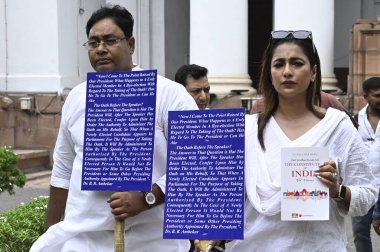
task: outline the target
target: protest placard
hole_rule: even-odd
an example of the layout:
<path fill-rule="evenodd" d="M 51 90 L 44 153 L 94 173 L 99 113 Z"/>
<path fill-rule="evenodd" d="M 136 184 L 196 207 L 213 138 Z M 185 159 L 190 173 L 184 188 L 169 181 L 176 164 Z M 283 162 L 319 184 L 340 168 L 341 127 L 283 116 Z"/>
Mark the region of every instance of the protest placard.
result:
<path fill-rule="evenodd" d="M 82 190 L 111 191 L 122 191 L 126 190 L 139 191 L 150 191 L 151 187 L 154 141 L 155 115 L 157 70 L 145 70 L 143 71 L 117 72 L 104 72 L 88 73 L 87 84 L 87 92 L 85 118 L 85 133 L 83 151 Z"/>
<path fill-rule="evenodd" d="M 244 109 L 209 109 L 211 110 L 187 111 L 177 111 L 169 112 L 169 137 L 165 208 L 164 231 L 164 238 L 171 239 L 199 239 L 203 240 L 220 239 L 243 239 L 244 197 L 244 126 L 245 114 Z"/>

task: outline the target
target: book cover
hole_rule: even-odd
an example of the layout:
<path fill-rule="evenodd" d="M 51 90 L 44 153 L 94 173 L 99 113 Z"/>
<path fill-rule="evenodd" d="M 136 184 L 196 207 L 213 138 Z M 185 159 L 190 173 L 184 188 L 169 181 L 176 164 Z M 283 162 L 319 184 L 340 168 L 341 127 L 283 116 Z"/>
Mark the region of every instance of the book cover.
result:
<path fill-rule="evenodd" d="M 329 188 L 320 181 L 315 174 L 321 164 L 329 160 L 327 148 L 319 147 L 299 147 L 297 148 L 283 148 L 281 154 L 281 220 L 286 221 L 302 221 L 325 220 L 329 220 Z"/>

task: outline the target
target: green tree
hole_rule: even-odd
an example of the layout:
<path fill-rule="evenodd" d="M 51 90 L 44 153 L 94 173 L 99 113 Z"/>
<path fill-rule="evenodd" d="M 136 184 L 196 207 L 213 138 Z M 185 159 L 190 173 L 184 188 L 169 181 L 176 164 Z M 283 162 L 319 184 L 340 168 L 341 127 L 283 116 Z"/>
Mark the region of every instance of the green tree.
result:
<path fill-rule="evenodd" d="M 26 181 L 26 177 L 24 173 L 20 170 L 16 166 L 18 158 L 14 151 L 8 148 L 4 147 L 0 147 L 0 193 L 6 191 L 10 194 L 14 194 L 14 186 L 23 187 Z"/>
<path fill-rule="evenodd" d="M 33 244 L 44 231 L 44 225 L 43 227 L 47 207 L 48 197 L 44 196 L 41 196 L 29 202 L 18 207 L 14 210 L 10 210 L 2 213 L 0 213 L 0 252 L 28 252 Z"/>

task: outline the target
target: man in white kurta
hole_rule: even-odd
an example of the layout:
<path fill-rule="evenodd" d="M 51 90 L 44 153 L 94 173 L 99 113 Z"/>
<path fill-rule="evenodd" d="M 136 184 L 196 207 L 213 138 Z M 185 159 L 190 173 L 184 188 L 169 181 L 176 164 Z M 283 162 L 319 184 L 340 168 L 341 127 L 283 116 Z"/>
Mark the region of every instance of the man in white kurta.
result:
<path fill-rule="evenodd" d="M 367 105 L 359 111 L 358 116 L 358 120 L 359 126 L 358 130 L 367 149 L 367 153 L 366 154 L 367 158 L 367 162 L 371 169 L 374 176 L 374 185 L 380 189 L 380 121 L 377 125 L 376 130 L 373 130 L 367 118 L 368 118 L 367 113 L 368 105 Z"/>
<path fill-rule="evenodd" d="M 51 181 L 51 185 L 60 188 L 67 188 L 69 192 L 66 207 L 64 220 L 53 226 L 35 243 L 31 251 L 79 251 L 98 252 L 113 251 L 113 242 L 114 218 L 107 200 L 112 192 L 96 191 L 81 191 L 81 182 L 84 132 L 86 93 L 86 83 L 82 83 L 71 91 L 62 110 L 62 116 L 60 129 L 54 154 L 54 164 Z M 158 75 L 157 86 L 156 117 L 153 174 L 152 180 L 165 192 L 165 181 L 167 146 L 168 111 L 197 109 L 195 102 L 182 86 Z M 161 204 L 125 220 L 126 232 L 126 251 L 154 251 L 158 249 L 171 252 L 188 251 L 190 241 L 184 240 L 162 240 L 163 231 L 164 205 Z M 132 70 L 141 70 L 137 67 Z"/>
<path fill-rule="evenodd" d="M 374 175 L 374 185 L 380 190 L 380 77 L 371 77 L 363 82 L 363 89 L 364 97 L 367 101 L 367 105 L 359 111 L 357 119 L 359 124 L 358 130 L 367 149 L 366 155 L 367 161 Z M 352 217 L 352 224 L 355 247 L 358 252 L 363 252 L 372 251 L 371 228 L 372 220 L 380 218 L 373 214 L 374 209 L 371 209 L 365 216 Z"/>
<path fill-rule="evenodd" d="M 81 182 L 85 118 L 86 92 L 86 83 L 82 83 L 71 91 L 63 107 L 60 128 L 54 154 L 54 163 L 51 182 L 50 197 L 45 225 L 48 229 L 46 233 L 41 236 L 31 248 L 32 252 L 41 251 L 64 252 L 69 251 L 92 252 L 109 252 L 114 251 L 114 220 L 125 221 L 125 251 L 142 252 L 160 250 L 171 252 L 186 252 L 190 246 L 188 240 L 163 240 L 163 229 L 165 185 L 168 115 L 168 111 L 198 109 L 195 103 L 184 87 L 158 75 L 157 82 L 154 146 L 152 185 L 152 193 L 156 199 L 155 202 L 144 200 L 144 192 L 131 192 L 81 191 Z M 130 12 L 120 5 L 105 5 L 92 13 L 86 25 L 86 33 L 88 41 L 82 45 L 87 49 L 90 63 L 96 72 L 116 72 L 140 70 L 134 66 L 132 58 L 135 48 L 135 39 L 133 35 L 133 28 L 134 20 Z"/>
<path fill-rule="evenodd" d="M 269 121 L 266 127 L 264 135 L 266 149 L 263 153 L 257 138 L 257 115 L 247 115 L 246 120 L 246 130 L 245 177 L 247 196 L 245 211 L 245 221 L 244 240 L 236 240 L 226 244 L 226 250 L 230 252 L 273 251 L 346 251 L 346 237 L 344 225 L 344 216 L 364 215 L 374 203 L 377 196 L 377 191 L 371 184 L 373 177 L 365 161 L 365 149 L 358 133 L 345 113 L 329 107 L 324 118 L 306 133 L 297 139 L 292 141 L 285 135 L 273 117 Z M 341 183 L 349 187 L 351 191 L 351 202 L 348 212 L 342 211 L 334 200 L 330 199 L 330 221 L 281 221 L 281 168 L 280 155 L 282 147 L 310 147 L 312 146 L 328 147 L 330 160 L 338 160 L 337 164 Z"/>

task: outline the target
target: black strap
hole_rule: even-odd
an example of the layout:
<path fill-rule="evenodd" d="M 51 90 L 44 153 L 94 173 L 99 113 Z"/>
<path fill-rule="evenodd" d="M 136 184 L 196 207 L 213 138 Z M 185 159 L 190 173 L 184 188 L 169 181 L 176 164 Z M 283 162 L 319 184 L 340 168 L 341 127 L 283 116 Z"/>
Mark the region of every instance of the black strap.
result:
<path fill-rule="evenodd" d="M 347 111 L 344 111 L 348 116 L 356 129 L 358 129 L 359 126 L 358 121 L 358 115 L 353 115 L 355 116 L 350 115 Z"/>
<path fill-rule="evenodd" d="M 354 116 L 355 121 L 356 120 L 357 123 L 358 121 L 358 114 L 357 114 L 355 115 Z"/>

